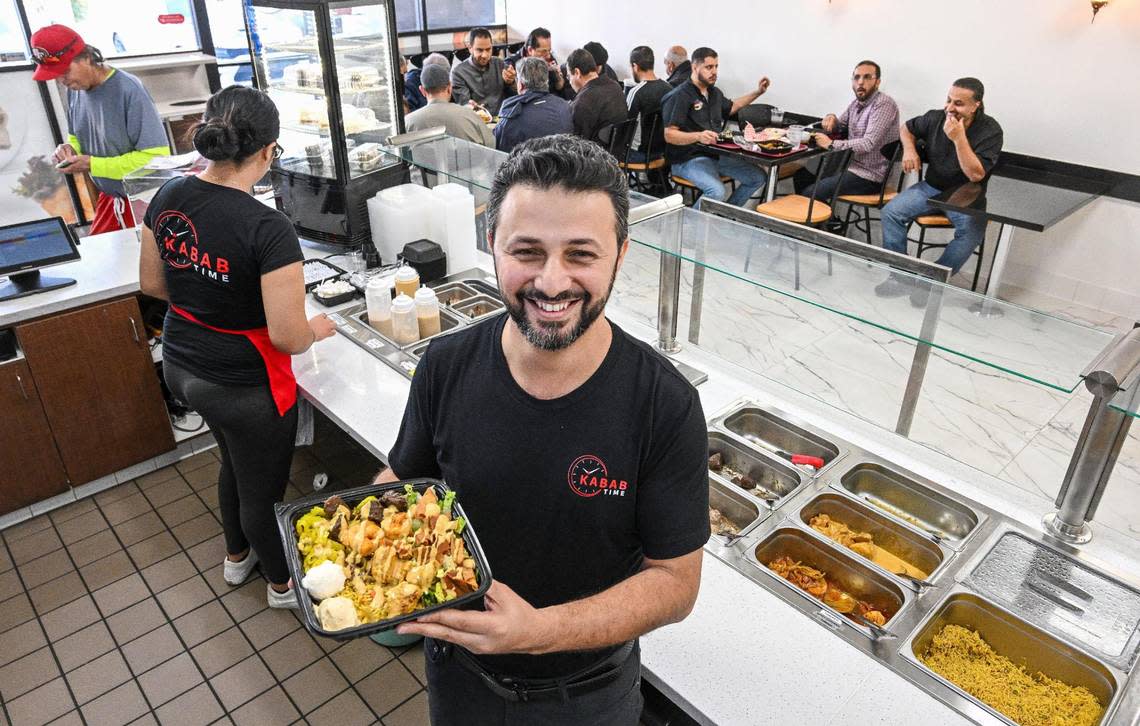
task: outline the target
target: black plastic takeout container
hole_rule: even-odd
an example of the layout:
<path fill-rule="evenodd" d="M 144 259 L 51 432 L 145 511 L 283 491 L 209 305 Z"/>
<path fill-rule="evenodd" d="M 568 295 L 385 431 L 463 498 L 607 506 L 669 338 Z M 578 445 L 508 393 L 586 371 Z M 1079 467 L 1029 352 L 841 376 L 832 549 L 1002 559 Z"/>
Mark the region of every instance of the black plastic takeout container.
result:
<path fill-rule="evenodd" d="M 323 629 L 316 614 L 316 604 L 300 584 L 304 575 L 302 559 L 297 546 L 296 521 L 315 506 L 321 506 L 331 496 L 338 496 L 351 508 L 368 496 L 379 496 L 386 492 L 395 490 L 402 493 L 406 484 L 411 484 L 416 492 L 421 494 L 433 485 L 440 501 L 449 488 L 442 480 L 428 478 L 419 478 L 378 485 L 368 485 L 347 490 L 314 495 L 290 502 L 275 504 L 276 518 L 295 592 L 299 601 L 302 618 L 307 629 L 314 634 L 339 640 L 347 640 L 390 630 L 401 624 L 445 608 L 472 607 L 481 601 L 490 586 L 492 576 L 488 562 L 471 523 L 458 500 L 453 504 L 452 517 L 464 517 L 466 525 L 461 535 L 466 549 L 475 562 L 476 577 L 479 585 L 475 591 L 447 602 L 434 605 L 400 616 L 341 630 L 331 631 Z"/>

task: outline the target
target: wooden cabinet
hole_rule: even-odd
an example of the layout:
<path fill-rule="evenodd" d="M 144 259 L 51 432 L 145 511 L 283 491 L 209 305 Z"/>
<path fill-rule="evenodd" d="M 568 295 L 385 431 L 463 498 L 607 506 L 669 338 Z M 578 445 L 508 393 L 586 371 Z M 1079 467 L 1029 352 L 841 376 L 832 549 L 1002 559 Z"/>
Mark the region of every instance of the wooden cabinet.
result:
<path fill-rule="evenodd" d="M 42 404 L 71 485 L 80 485 L 174 449 L 173 435 L 135 298 L 126 298 L 50 317 L 16 327 L 17 336 L 39 390 Z"/>
<path fill-rule="evenodd" d="M 66 491 L 68 484 L 67 477 L 44 412 L 36 385 L 24 360 L 15 360 L 0 365 L 0 410 L 3 420 L 0 430 L 0 515 Z"/>

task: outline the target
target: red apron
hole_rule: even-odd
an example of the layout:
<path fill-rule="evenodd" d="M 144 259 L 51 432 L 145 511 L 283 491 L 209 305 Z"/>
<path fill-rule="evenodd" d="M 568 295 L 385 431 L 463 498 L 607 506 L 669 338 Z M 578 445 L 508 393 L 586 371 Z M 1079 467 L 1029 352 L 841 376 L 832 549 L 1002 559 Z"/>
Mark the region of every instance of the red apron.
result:
<path fill-rule="evenodd" d="M 279 414 L 283 415 L 296 404 L 297 397 L 297 386 L 291 365 L 291 356 L 280 351 L 271 342 L 267 327 L 245 330 L 227 330 L 205 324 L 183 309 L 171 304 L 170 309 L 185 319 L 197 325 L 219 333 L 244 336 L 253 345 L 265 364 L 271 393 Z"/>
<path fill-rule="evenodd" d="M 90 236 L 106 232 L 134 228 L 136 224 L 130 203 L 127 198 L 100 192 L 97 199 L 94 215 L 89 232 Z"/>

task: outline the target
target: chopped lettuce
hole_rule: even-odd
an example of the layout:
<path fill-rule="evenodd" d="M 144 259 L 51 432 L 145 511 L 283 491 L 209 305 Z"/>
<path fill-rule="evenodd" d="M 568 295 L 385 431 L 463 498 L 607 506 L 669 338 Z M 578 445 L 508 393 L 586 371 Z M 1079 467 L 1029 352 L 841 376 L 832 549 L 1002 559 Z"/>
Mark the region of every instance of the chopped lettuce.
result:
<path fill-rule="evenodd" d="M 352 510 L 354 514 L 358 513 L 361 511 L 365 504 L 371 501 L 378 501 L 376 496 L 367 496 L 358 503 Z"/>
<path fill-rule="evenodd" d="M 440 504 L 440 508 L 442 513 L 450 514 L 456 497 L 456 494 L 454 490 L 448 490 L 445 494 L 443 499 Z"/>
<path fill-rule="evenodd" d="M 414 507 L 420 496 L 414 491 L 413 485 L 409 484 L 404 485 L 405 496 L 410 510 L 413 506 Z"/>
<path fill-rule="evenodd" d="M 466 525 L 466 520 L 462 517 L 458 517 L 455 521 L 455 532 L 457 535 L 462 533 Z"/>

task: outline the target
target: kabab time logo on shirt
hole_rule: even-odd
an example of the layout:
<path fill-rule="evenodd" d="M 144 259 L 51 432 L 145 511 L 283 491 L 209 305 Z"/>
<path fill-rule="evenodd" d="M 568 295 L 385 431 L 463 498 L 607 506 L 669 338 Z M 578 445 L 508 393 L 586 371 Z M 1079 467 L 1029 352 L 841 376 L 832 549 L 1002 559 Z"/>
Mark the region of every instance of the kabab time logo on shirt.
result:
<path fill-rule="evenodd" d="M 606 465 L 599 457 L 592 455 L 583 455 L 574 460 L 568 471 L 568 483 L 574 493 L 584 498 L 591 498 L 599 494 L 606 496 L 620 496 L 624 497 L 628 488 L 628 481 L 610 477 Z"/>
<path fill-rule="evenodd" d="M 169 210 L 162 213 L 155 222 L 154 232 L 160 246 L 162 259 L 172 267 L 179 270 L 192 268 L 196 272 L 210 279 L 229 283 L 230 264 L 227 258 L 211 256 L 208 251 L 200 249 L 196 228 L 187 216 L 177 211 Z"/>

